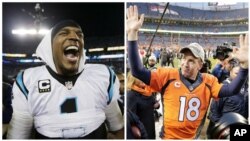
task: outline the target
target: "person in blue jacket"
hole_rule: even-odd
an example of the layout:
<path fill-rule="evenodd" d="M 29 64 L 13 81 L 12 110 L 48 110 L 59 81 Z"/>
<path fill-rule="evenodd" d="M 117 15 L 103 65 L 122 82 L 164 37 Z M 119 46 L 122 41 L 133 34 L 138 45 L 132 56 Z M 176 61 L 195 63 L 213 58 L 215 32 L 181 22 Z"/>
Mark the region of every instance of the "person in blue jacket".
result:
<path fill-rule="evenodd" d="M 210 111 L 208 118 L 210 119 L 210 122 L 207 131 L 208 138 L 210 138 L 209 135 L 211 129 L 220 119 L 223 115 L 227 113 L 232 112 L 238 113 L 247 119 L 248 117 L 248 80 L 246 80 L 239 93 L 233 96 L 222 98 L 216 99 L 218 100 L 213 100 L 211 104 Z M 223 84 L 230 84 L 232 80 L 236 77 L 238 73 L 240 68 L 239 63 L 237 59 L 233 58 L 234 59 L 229 60 L 229 63 L 232 68 L 231 67 L 230 73 L 230 77 L 223 81 Z"/>

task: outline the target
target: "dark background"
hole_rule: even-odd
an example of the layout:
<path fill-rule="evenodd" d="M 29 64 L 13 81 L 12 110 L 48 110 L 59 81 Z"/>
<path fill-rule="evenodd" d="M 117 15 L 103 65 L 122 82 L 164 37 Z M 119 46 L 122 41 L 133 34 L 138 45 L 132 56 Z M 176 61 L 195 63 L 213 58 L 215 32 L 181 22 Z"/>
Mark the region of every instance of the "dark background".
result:
<path fill-rule="evenodd" d="M 35 7 L 38 3 L 29 3 L 25 2 L 21 3 L 7 3 L 5 2 L 1 4 L 3 8 L 2 15 L 2 27 L 3 31 L 2 36 L 2 50 L 4 54 L 2 55 L 3 63 L 3 81 L 10 83 L 12 83 L 18 72 L 27 68 L 42 65 L 44 64 L 41 62 L 35 62 L 36 57 L 32 56 L 35 52 L 37 47 L 44 35 L 29 35 L 21 36 L 12 34 L 13 29 L 23 28 L 27 29 L 34 28 L 41 28 L 51 29 L 54 25 L 63 20 L 71 19 L 77 22 L 82 28 L 84 35 L 84 48 L 89 59 L 86 60 L 87 63 L 95 63 L 104 64 L 113 68 L 117 72 L 124 72 L 124 58 L 120 55 L 124 55 L 124 50 L 107 51 L 108 47 L 124 46 L 124 3 L 109 3 L 60 3 L 56 2 L 50 3 L 39 3 L 41 8 L 40 10 L 36 10 Z M 16 54 L 26 54 L 26 57 L 11 57 L 5 53 Z M 89 52 L 90 48 L 103 48 L 103 51 L 95 52 Z M 111 57 L 101 58 L 101 56 L 107 55 L 119 55 L 121 56 L 113 58 Z"/>
<path fill-rule="evenodd" d="M 68 19 L 72 19 L 79 23 L 83 30 L 85 38 L 85 48 L 93 48 L 102 46 L 115 45 L 124 45 L 124 3 L 40 3 L 41 8 L 45 10 L 42 13 L 41 11 L 42 19 L 40 23 L 40 28 L 45 27 L 49 29 L 58 22 L 62 20 Z M 3 36 L 2 34 L 3 42 L 3 53 L 22 53 L 31 54 L 35 52 L 37 46 L 41 40 L 43 36 L 41 35 L 27 35 L 23 37 L 19 35 L 14 35 L 11 33 L 12 29 L 16 29 L 20 27 L 30 28 L 35 27 L 35 18 L 33 17 L 36 13 L 35 8 L 36 3 L 3 3 Z"/>

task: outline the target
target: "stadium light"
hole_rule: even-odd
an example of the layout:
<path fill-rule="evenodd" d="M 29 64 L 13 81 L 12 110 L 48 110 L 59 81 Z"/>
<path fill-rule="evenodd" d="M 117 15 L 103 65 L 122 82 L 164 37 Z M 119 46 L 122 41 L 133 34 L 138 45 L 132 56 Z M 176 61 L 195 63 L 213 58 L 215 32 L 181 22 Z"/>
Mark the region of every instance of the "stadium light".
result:
<path fill-rule="evenodd" d="M 44 35 L 50 31 L 47 29 L 41 29 L 38 31 L 35 29 L 29 29 L 19 28 L 21 29 L 16 29 L 12 30 L 12 34 L 23 35 L 36 35 L 37 34 Z"/>
<path fill-rule="evenodd" d="M 111 55 L 102 55 L 97 58 L 99 59 L 106 59 L 119 58 L 124 58 L 124 54 L 115 54 Z"/>
<path fill-rule="evenodd" d="M 48 33 L 50 31 L 47 29 L 40 29 L 38 33 L 39 34 L 44 35 Z"/>
<path fill-rule="evenodd" d="M 5 57 L 26 57 L 28 55 L 24 54 L 18 54 L 6 53 L 1 54 Z"/>
<path fill-rule="evenodd" d="M 104 48 L 93 48 L 89 49 L 89 52 L 95 52 L 104 51 Z"/>
<path fill-rule="evenodd" d="M 108 50 L 109 51 L 113 51 L 124 50 L 124 46 L 118 46 L 114 47 L 108 47 L 107 51 Z"/>

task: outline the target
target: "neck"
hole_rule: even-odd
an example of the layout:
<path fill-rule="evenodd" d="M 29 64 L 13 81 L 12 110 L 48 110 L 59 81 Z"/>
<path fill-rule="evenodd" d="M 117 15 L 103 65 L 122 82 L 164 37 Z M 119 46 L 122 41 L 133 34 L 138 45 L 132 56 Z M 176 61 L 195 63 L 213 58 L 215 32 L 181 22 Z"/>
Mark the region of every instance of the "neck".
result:
<path fill-rule="evenodd" d="M 63 76 L 73 76 L 77 74 L 77 71 L 74 70 L 70 71 L 72 70 L 61 70 L 57 69 L 57 74 Z"/>
<path fill-rule="evenodd" d="M 196 80 L 197 76 L 197 75 L 192 77 L 186 78 L 192 80 Z"/>
<path fill-rule="evenodd" d="M 197 78 L 199 72 L 198 71 L 195 75 L 188 77 L 183 76 L 186 77 L 184 78 L 195 81 Z"/>

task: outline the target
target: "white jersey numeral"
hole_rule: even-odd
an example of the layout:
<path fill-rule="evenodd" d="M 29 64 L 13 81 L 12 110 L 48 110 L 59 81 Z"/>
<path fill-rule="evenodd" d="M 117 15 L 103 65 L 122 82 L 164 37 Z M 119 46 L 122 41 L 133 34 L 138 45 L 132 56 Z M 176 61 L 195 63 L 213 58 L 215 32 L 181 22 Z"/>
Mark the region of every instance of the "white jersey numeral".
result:
<path fill-rule="evenodd" d="M 199 112 L 199 108 L 201 104 L 200 100 L 199 99 L 195 97 L 190 99 L 188 102 L 188 107 L 186 112 L 185 111 L 186 101 L 186 97 L 180 97 L 180 102 L 179 117 L 179 121 L 184 121 L 184 119 L 185 113 L 187 118 L 187 119 L 191 121 L 193 121 L 197 119 L 200 113 Z"/>

